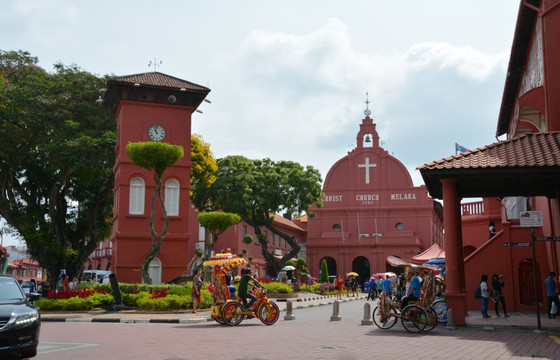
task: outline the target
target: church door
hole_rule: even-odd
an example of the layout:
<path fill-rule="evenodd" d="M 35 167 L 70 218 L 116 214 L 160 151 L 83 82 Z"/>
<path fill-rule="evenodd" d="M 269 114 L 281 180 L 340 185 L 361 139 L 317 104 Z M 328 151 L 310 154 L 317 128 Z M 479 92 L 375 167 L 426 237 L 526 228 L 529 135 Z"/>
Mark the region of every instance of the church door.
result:
<path fill-rule="evenodd" d="M 364 282 L 368 281 L 371 276 L 370 264 L 369 260 L 365 257 L 361 256 L 358 256 L 353 260 L 352 265 L 352 271 L 353 271 L 359 274 L 358 284 L 362 287 Z"/>

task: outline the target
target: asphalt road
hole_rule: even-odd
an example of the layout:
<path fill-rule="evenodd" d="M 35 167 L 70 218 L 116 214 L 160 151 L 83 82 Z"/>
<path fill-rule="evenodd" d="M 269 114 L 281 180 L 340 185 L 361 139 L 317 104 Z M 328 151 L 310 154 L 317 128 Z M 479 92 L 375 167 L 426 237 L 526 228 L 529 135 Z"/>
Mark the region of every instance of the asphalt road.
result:
<path fill-rule="evenodd" d="M 560 339 L 550 333 L 529 331 L 489 331 L 468 328 L 449 330 L 444 327 L 437 327 L 429 333 L 409 334 L 398 324 L 390 330 L 382 330 L 373 325 L 361 325 L 364 315 L 364 300 L 339 303 L 341 321 L 330 321 L 334 306 L 321 306 L 294 310 L 295 320 L 284 320 L 285 312 L 281 313 L 279 322 L 271 326 L 265 326 L 258 319 L 244 320 L 239 326 L 231 327 L 212 322 L 197 324 L 150 324 L 45 322 L 42 326 L 38 360 L 93 359 L 146 359 L 165 360 L 213 358 L 233 360 L 238 359 L 284 359 L 288 358 L 327 359 L 442 359 L 520 359 L 529 357 L 553 359 L 560 359 Z M 370 302 L 372 311 L 375 304 Z"/>

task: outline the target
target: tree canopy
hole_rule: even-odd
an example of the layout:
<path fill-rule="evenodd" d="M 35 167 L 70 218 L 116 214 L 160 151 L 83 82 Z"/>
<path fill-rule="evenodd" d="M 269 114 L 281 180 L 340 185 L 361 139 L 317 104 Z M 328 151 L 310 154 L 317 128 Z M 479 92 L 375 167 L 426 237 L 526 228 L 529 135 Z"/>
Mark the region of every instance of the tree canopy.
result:
<path fill-rule="evenodd" d="M 25 240 L 29 253 L 47 272 L 51 280 L 63 267 L 70 276 L 78 275 L 87 258 L 101 241 L 108 237 L 111 231 L 113 176 L 112 168 L 115 160 L 116 128 L 113 114 L 97 106 L 95 101 L 99 95 L 99 89 L 104 87 L 106 79 L 86 72 L 74 65 L 55 64 L 55 73 L 49 73 L 38 66 L 38 59 L 23 51 L 0 51 L 0 143 L 0 215 Z"/>
<path fill-rule="evenodd" d="M 190 180 L 191 188 L 191 197 L 193 193 L 193 189 L 200 188 L 207 188 L 216 180 L 215 173 L 217 169 L 217 164 L 212 152 L 210 149 L 210 144 L 204 141 L 201 135 L 197 134 L 191 134 L 191 150 L 190 155 L 192 164 Z"/>
<path fill-rule="evenodd" d="M 279 273 L 285 261 L 294 257 L 298 254 L 300 247 L 292 236 L 281 231 L 273 225 L 274 213 L 280 213 L 299 214 L 308 210 L 313 203 L 321 206 L 320 200 L 322 196 L 321 185 L 322 180 L 319 171 L 310 166 L 304 167 L 297 163 L 289 161 L 283 161 L 275 162 L 269 159 L 257 160 L 251 160 L 241 156 L 229 156 L 218 160 L 218 169 L 216 173 L 216 180 L 210 187 L 197 189 L 193 195 L 193 201 L 198 208 L 212 210 L 220 209 L 224 211 L 239 214 L 244 221 L 254 228 L 264 258 Z M 291 248 L 280 261 L 275 258 L 262 231 L 263 227 L 286 240 Z"/>
<path fill-rule="evenodd" d="M 205 260 L 209 259 L 213 248 L 218 239 L 218 237 L 230 227 L 237 224 L 241 221 L 241 217 L 237 214 L 222 212 L 207 212 L 205 213 L 199 213 L 198 218 L 199 223 L 203 226 L 209 235 L 206 240 L 203 258 Z M 201 264 L 193 270 L 193 274 L 197 272 L 195 271 L 203 265 Z"/>

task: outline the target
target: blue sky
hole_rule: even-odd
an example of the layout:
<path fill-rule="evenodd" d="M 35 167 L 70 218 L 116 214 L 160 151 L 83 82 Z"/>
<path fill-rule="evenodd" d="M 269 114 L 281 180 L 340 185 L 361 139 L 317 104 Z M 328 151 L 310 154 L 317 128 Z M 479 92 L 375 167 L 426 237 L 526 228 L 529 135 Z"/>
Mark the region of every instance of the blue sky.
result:
<path fill-rule="evenodd" d="M 269 157 L 274 160 L 291 160 L 318 168 L 324 178 L 331 166 L 353 148 L 365 106 L 365 93 L 369 92 L 370 108 L 384 148 L 408 168 L 417 186 L 423 182 L 415 167 L 454 154 L 455 142 L 471 149 L 494 143 L 497 120 L 519 4 L 515 0 L 345 1 L 316 0 L 306 1 L 128 1 L 15 0 L 3 2 L 0 14 L 0 50 L 25 50 L 38 57 L 42 67 L 50 71 L 54 63 L 76 64 L 90 73 L 124 75 L 154 71 L 148 64 L 155 59 L 162 62 L 158 71 L 209 87 L 211 104 L 203 103 L 193 118 L 193 130 L 209 142 L 216 157 L 238 154 L 251 158 Z"/>

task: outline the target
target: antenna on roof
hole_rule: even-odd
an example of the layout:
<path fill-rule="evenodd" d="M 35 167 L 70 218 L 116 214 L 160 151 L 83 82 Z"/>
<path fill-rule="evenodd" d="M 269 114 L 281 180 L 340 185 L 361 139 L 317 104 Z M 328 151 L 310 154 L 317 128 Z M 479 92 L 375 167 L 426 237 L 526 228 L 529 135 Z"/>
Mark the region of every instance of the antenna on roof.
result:
<path fill-rule="evenodd" d="M 161 65 L 162 63 L 161 59 L 158 64 L 158 62 L 157 62 L 156 58 L 154 58 L 154 62 L 150 61 L 148 65 L 149 67 L 153 66 L 154 67 L 154 71 L 157 72 L 157 67 Z"/>

